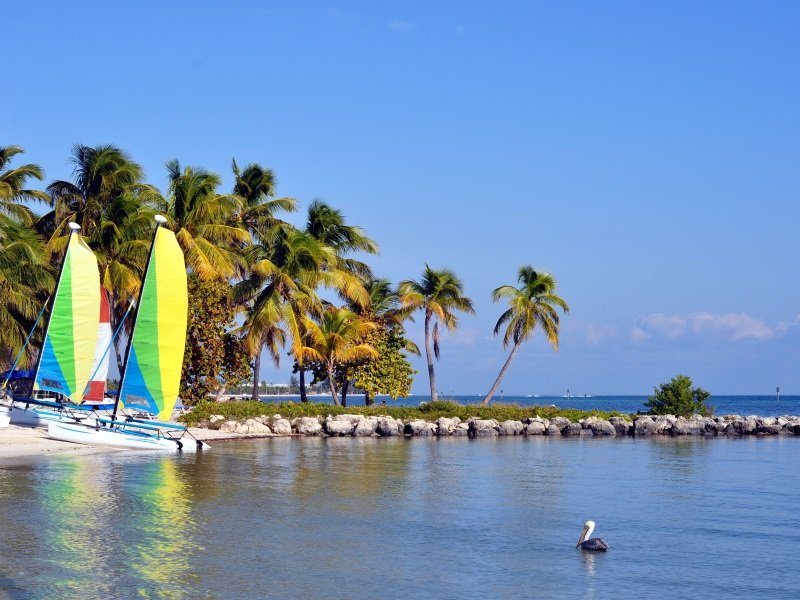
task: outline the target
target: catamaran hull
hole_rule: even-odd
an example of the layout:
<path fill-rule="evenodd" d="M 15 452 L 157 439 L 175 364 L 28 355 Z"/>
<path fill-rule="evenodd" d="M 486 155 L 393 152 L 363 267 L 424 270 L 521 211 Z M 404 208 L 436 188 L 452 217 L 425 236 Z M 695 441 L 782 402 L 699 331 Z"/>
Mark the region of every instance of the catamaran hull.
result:
<path fill-rule="evenodd" d="M 0 414 L 0 428 L 7 427 L 10 423 L 10 419 L 7 415 L 3 414 Z"/>
<path fill-rule="evenodd" d="M 70 414 L 55 410 L 50 410 L 46 408 L 40 408 L 0 405 L 0 420 L 3 416 L 8 417 L 10 424 L 29 427 L 47 427 L 50 422 L 75 422 L 76 418 Z"/>
<path fill-rule="evenodd" d="M 177 451 L 193 453 L 200 449 L 209 449 L 208 445 L 188 437 L 180 440 L 160 436 L 126 432 L 125 430 L 104 428 L 97 429 L 76 424 L 53 422 L 48 424 L 48 436 L 59 440 L 95 446 L 103 446 L 122 449 Z"/>

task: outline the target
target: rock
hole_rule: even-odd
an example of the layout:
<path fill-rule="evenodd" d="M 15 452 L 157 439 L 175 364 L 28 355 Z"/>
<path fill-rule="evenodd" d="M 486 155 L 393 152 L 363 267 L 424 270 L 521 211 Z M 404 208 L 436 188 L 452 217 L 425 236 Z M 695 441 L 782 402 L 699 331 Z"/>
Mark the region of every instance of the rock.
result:
<path fill-rule="evenodd" d="M 635 418 L 633 423 L 634 433 L 635 436 L 648 436 L 653 434 L 655 430 L 655 422 L 653 418 L 648 416 L 641 416 Z"/>
<path fill-rule="evenodd" d="M 600 419 L 592 419 L 589 423 L 589 428 L 594 436 L 611 436 L 616 435 L 616 428 L 608 420 Z"/>
<path fill-rule="evenodd" d="M 287 436 L 292 434 L 292 430 L 291 423 L 287 419 L 271 417 L 269 421 L 269 427 L 275 435 Z"/>
<path fill-rule="evenodd" d="M 324 429 L 317 418 L 309 417 L 300 417 L 295 419 L 293 423 L 295 431 L 298 435 L 313 436 L 317 436 L 321 434 Z"/>
<path fill-rule="evenodd" d="M 447 436 L 452 435 L 454 431 L 461 422 L 460 418 L 456 417 L 452 418 L 440 417 L 436 422 L 437 431 L 439 436 Z"/>
<path fill-rule="evenodd" d="M 342 414 L 331 417 L 329 415 L 328 419 L 335 421 L 342 422 L 347 422 L 354 428 L 361 419 L 364 418 L 362 415 L 354 414 Z"/>
<path fill-rule="evenodd" d="M 388 416 L 382 416 L 377 419 L 376 431 L 379 435 L 387 437 L 401 435 L 403 431 L 403 426 L 402 421 L 397 421 L 393 418 Z"/>
<path fill-rule="evenodd" d="M 561 428 L 554 424 L 550 423 L 545 428 L 545 435 L 552 436 L 557 436 L 561 435 Z"/>
<path fill-rule="evenodd" d="M 219 428 L 219 431 L 231 433 L 235 433 L 239 423 L 233 420 L 229 420 L 222 423 Z"/>
<path fill-rule="evenodd" d="M 627 435 L 632 432 L 632 423 L 628 421 L 621 417 L 614 416 L 609 418 L 609 421 L 614 428 L 617 435 L 622 436 Z"/>
<path fill-rule="evenodd" d="M 499 435 L 498 428 L 498 424 L 495 420 L 481 419 L 470 420 L 470 427 L 469 431 L 470 435 L 477 437 L 494 436 Z"/>
<path fill-rule="evenodd" d="M 460 422 L 452 432 L 452 436 L 468 436 L 470 432 L 470 424 L 467 422 Z"/>
<path fill-rule="evenodd" d="M 671 433 L 678 419 L 673 415 L 660 415 L 655 418 L 655 424 L 652 434 L 667 434 Z"/>
<path fill-rule="evenodd" d="M 246 431 L 240 431 L 237 427 L 237 433 L 242 433 L 264 435 L 271 435 L 273 432 L 270 427 L 255 418 L 251 418 L 246 420 L 243 425 Z"/>
<path fill-rule="evenodd" d="M 526 424 L 523 433 L 526 435 L 544 435 L 546 427 L 543 422 L 539 421 L 532 420 Z"/>
<path fill-rule="evenodd" d="M 570 422 L 567 426 L 562 429 L 562 435 L 567 436 L 584 435 L 584 430 L 580 422 Z M 590 430 L 586 430 L 586 433 L 590 433 Z"/>
<path fill-rule="evenodd" d="M 348 420 L 336 420 L 335 418 L 327 417 L 323 428 L 327 434 L 331 436 L 340 436 L 351 436 L 356 425 Z"/>
<path fill-rule="evenodd" d="M 368 417 L 360 419 L 356 425 L 352 434 L 357 437 L 371 437 L 377 435 L 378 418 L 374 417 Z"/>
<path fill-rule="evenodd" d="M 522 423 L 518 421 L 506 420 L 498 425 L 498 431 L 499 435 L 520 435 L 523 431 L 524 427 Z"/>
<path fill-rule="evenodd" d="M 551 419 L 548 427 L 557 427 L 560 432 L 570 425 L 570 420 L 565 417 L 555 417 Z"/>
<path fill-rule="evenodd" d="M 426 421 L 421 419 L 417 419 L 406 424 L 404 428 L 404 434 L 412 436 L 432 436 L 436 435 L 435 425 Z"/>
<path fill-rule="evenodd" d="M 212 425 L 218 421 L 224 421 L 225 419 L 226 418 L 222 415 L 217 414 L 213 415 L 210 415 L 209 420 L 209 421 Z"/>

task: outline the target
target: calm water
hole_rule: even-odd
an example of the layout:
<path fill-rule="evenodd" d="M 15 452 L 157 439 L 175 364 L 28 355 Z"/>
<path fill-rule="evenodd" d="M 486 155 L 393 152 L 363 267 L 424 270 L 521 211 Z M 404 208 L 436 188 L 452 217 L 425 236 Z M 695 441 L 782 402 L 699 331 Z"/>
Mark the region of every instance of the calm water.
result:
<path fill-rule="evenodd" d="M 731 598 L 797 598 L 796 552 L 800 539 L 800 439 L 783 437 L 732 439 L 536 439 L 280 439 L 216 443 L 211 453 L 181 457 L 127 453 L 49 458 L 0 466 L 0 598 L 316 598 L 438 598 L 487 597 L 618 598 L 691 598 L 703 595 Z M 612 546 L 608 554 L 588 555 L 573 548 L 585 519 L 597 520 L 597 534 Z"/>
<path fill-rule="evenodd" d="M 647 410 L 644 404 L 647 400 L 647 396 L 573 396 L 569 398 L 561 396 L 504 396 L 500 394 L 494 397 L 493 402 L 513 403 L 526 406 L 533 405 L 549 405 L 554 404 L 560 407 L 587 410 L 618 411 L 626 413 L 634 413 Z M 733 396 L 712 396 L 707 403 L 717 415 L 730 414 L 769 416 L 792 415 L 800 415 L 800 395 L 782 396 L 777 401 L 775 395 L 735 395 Z M 429 396 L 412 396 L 394 401 L 386 399 L 388 405 L 417 405 L 421 402 L 429 400 Z M 452 398 L 464 404 L 475 404 L 482 400 L 483 396 L 454 396 L 444 394 L 442 398 Z M 283 402 L 290 399 L 297 402 L 298 396 L 262 396 L 262 400 Z M 348 396 L 348 405 L 353 406 L 364 406 L 363 395 Z M 313 396 L 312 402 L 330 402 L 330 396 Z"/>

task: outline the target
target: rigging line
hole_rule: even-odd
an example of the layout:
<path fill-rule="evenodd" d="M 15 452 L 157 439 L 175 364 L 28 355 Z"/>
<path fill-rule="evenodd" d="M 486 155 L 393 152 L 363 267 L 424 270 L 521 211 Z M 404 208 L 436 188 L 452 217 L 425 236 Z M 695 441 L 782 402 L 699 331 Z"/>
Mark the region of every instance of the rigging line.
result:
<path fill-rule="evenodd" d="M 8 372 L 7 376 L 0 388 L 5 390 L 13 372 L 22 356 L 22 355 L 30 340 L 50 300 L 50 296 L 48 296 L 41 309 L 33 325 L 26 338 L 24 343 Z"/>

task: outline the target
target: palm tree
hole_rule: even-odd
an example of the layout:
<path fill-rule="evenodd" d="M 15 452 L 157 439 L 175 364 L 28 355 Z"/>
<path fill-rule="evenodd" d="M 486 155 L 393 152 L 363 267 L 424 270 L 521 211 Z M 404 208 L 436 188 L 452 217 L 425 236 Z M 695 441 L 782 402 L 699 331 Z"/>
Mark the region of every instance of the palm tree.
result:
<path fill-rule="evenodd" d="M 319 323 L 308 318 L 304 319 L 306 334 L 306 344 L 302 349 L 304 358 L 320 361 L 325 367 L 334 404 L 340 405 L 336 390 L 334 371 L 337 364 L 376 357 L 377 353 L 373 347 L 361 341 L 367 333 L 375 328 L 374 324 L 361 318 L 348 309 L 330 306 L 324 312 Z"/>
<path fill-rule="evenodd" d="M 218 175 L 201 168 L 186 167 L 182 170 L 177 159 L 166 163 L 169 179 L 168 198 L 157 203 L 157 207 L 164 211 L 180 245 L 184 252 L 188 268 L 204 279 L 227 279 L 244 270 L 244 261 L 239 249 L 250 241 L 250 234 L 234 218 L 244 206 L 244 200 L 236 194 L 217 194 L 221 181 Z"/>
<path fill-rule="evenodd" d="M 474 315 L 472 300 L 463 295 L 463 285 L 453 271 L 447 269 L 433 270 L 426 264 L 420 281 L 407 280 L 400 283 L 398 291 L 402 305 L 412 310 L 423 309 L 425 317 L 424 324 L 425 345 L 432 401 L 436 401 L 437 397 L 433 357 L 439 358 L 439 321 L 450 331 L 456 329 L 458 322 L 454 312 L 459 311 Z"/>
<path fill-rule="evenodd" d="M 281 228 L 286 227 L 286 223 L 275 216 L 276 211 L 294 212 L 298 206 L 296 200 L 290 197 L 274 198 L 276 183 L 273 171 L 255 163 L 248 164 L 242 172 L 234 159 L 231 164 L 235 179 L 233 193 L 244 200 L 239 219 L 242 225 L 250 233 L 252 240 L 260 246 L 249 255 L 259 261 L 267 256 L 266 248 L 271 244 L 277 242 Z M 263 344 L 256 344 L 253 366 L 253 384 L 252 399 L 257 400 Z M 284 336 L 277 336 L 277 330 L 266 331 L 264 342 L 269 345 L 269 353 L 273 357 L 273 361 L 277 360 L 279 347 L 283 344 Z"/>
<path fill-rule="evenodd" d="M 34 223 L 35 217 L 30 208 L 24 206 L 19 202 L 32 201 L 50 203 L 50 197 L 45 192 L 25 188 L 28 179 L 44 180 L 44 171 L 36 164 L 25 164 L 13 169 L 7 168 L 13 157 L 24 152 L 23 148 L 12 145 L 0 148 L 0 212 L 29 227 Z"/>
<path fill-rule="evenodd" d="M 569 312 L 569 307 L 563 299 L 555 294 L 556 282 L 552 274 L 536 272 L 532 266 L 525 265 L 519 269 L 518 282 L 520 286 L 505 285 L 493 290 L 492 297 L 495 302 L 506 299 L 509 307 L 500 317 L 493 331 L 496 336 L 503 325 L 507 323 L 503 340 L 504 349 L 513 339 L 513 345 L 510 353 L 492 387 L 481 403 L 487 405 L 500 384 L 520 345 L 532 336 L 537 326 L 541 327 L 554 350 L 558 350 L 559 319 L 557 308 L 561 309 L 565 314 Z"/>
<path fill-rule="evenodd" d="M 51 255 L 57 255 L 65 250 L 68 239 L 65 229 L 67 222 L 74 221 L 81 225 L 83 236 L 96 255 L 100 269 L 101 283 L 109 294 L 112 328 L 116 331 L 138 293 L 148 251 L 153 222 L 151 205 L 159 196 L 154 187 L 143 182 L 143 168 L 118 147 L 110 145 L 91 146 L 77 145 L 72 148 L 71 162 L 74 166 L 74 182 L 58 180 L 52 182 L 47 188 L 53 200 L 54 209 L 39 220 L 36 227 L 49 238 L 47 249 Z M 114 341 L 117 364 L 121 370 L 123 360 L 120 337 L 116 337 Z"/>
<path fill-rule="evenodd" d="M 32 327 L 42 304 L 40 295 L 53 289 L 56 281 L 45 263 L 43 246 L 39 237 L 29 228 L 4 216 L 0 220 L 0 347 L 4 348 L 4 353 L 0 357 L 0 363 L 8 367 L 22 348 L 28 332 Z M 25 366 L 34 357 L 29 350 L 21 357 L 20 366 Z"/>

